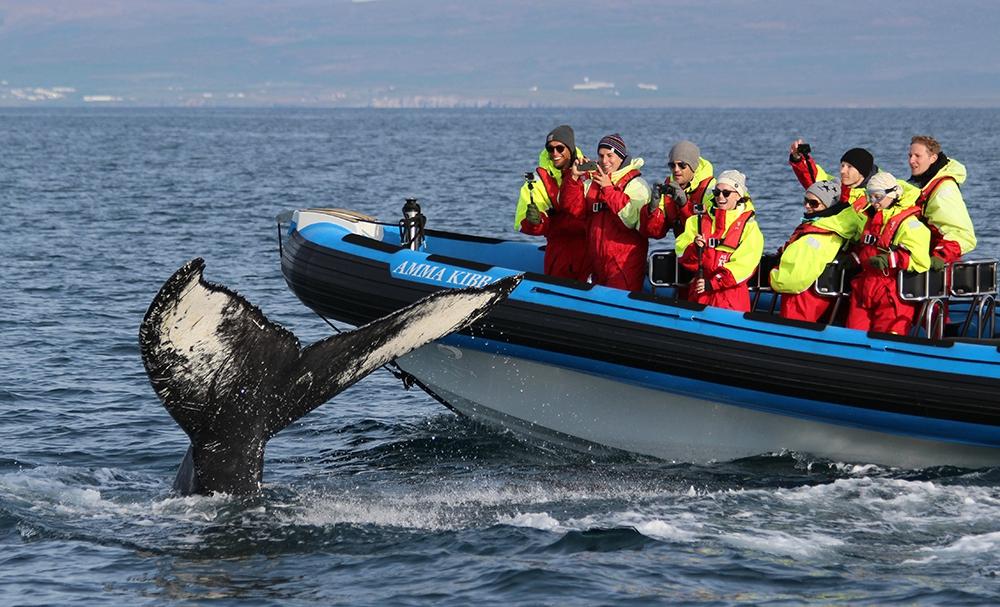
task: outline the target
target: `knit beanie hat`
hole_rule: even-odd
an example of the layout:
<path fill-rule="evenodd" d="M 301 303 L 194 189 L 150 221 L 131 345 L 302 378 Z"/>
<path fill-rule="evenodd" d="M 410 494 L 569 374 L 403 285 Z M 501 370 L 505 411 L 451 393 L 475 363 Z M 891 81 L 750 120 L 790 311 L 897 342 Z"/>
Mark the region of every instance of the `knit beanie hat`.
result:
<path fill-rule="evenodd" d="M 700 157 L 700 150 L 698 146 L 692 142 L 687 140 L 683 140 L 675 144 L 670 151 L 668 157 L 668 162 L 683 162 L 689 166 L 692 170 L 697 169 Z"/>
<path fill-rule="evenodd" d="M 627 157 L 627 147 L 620 134 L 616 133 L 605 136 L 601 139 L 598 145 L 598 150 L 603 147 L 609 148 L 623 160 Z"/>
<path fill-rule="evenodd" d="M 736 170 L 728 170 L 722 172 L 716 179 L 717 184 L 727 184 L 737 191 L 741 197 L 745 197 L 747 195 L 746 178 L 744 174 Z"/>
<path fill-rule="evenodd" d="M 901 189 L 898 184 L 896 178 L 891 174 L 884 171 L 880 171 L 870 178 L 867 184 L 866 190 L 872 198 L 880 198 L 885 194 L 889 194 Z M 894 198 L 899 199 L 899 194 Z"/>
<path fill-rule="evenodd" d="M 575 140 L 575 135 L 573 129 L 568 125 L 560 125 L 548 133 L 546 137 L 546 145 L 553 141 L 556 141 L 565 144 L 570 150 L 571 154 L 575 151 L 576 147 Z"/>
<path fill-rule="evenodd" d="M 871 172 L 874 166 L 874 157 L 870 152 L 863 148 L 850 148 L 841 158 L 841 162 L 846 162 L 855 168 L 863 177 L 867 177 Z"/>
<path fill-rule="evenodd" d="M 833 207 L 839 198 L 840 192 L 840 188 L 838 184 L 830 181 L 817 181 L 807 188 L 805 194 L 811 194 L 818 198 L 826 207 Z"/>

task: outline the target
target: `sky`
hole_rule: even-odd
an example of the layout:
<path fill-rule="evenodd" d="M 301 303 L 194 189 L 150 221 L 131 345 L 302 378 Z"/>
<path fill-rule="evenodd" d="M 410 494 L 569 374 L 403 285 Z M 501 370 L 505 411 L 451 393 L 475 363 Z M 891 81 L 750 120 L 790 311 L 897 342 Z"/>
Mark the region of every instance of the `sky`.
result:
<path fill-rule="evenodd" d="M 652 0 L 532 0 L 0 0 L 0 106 L 65 106 L 69 105 L 383 107 L 469 106 L 680 107 L 1000 107 L 1000 3 L 993 0 L 826 1 Z"/>

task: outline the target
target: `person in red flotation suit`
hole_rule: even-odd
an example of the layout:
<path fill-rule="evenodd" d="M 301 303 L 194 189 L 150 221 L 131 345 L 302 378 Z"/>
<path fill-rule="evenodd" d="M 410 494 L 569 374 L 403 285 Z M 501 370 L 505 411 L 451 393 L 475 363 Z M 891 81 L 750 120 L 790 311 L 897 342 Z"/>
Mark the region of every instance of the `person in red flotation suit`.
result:
<path fill-rule="evenodd" d="M 539 165 L 535 171 L 537 179 L 522 186 L 518 200 L 515 218 L 515 228 L 526 234 L 547 237 L 542 271 L 548 275 L 587 282 L 591 272 L 591 265 L 587 252 L 587 230 L 586 219 L 562 211 L 559 199 L 559 191 L 575 160 L 583 155 L 575 145 L 575 134 L 569 125 L 561 125 L 552 130 L 546 137 L 545 149 L 539 153 Z"/>
<path fill-rule="evenodd" d="M 905 182 L 897 181 L 890 173 L 880 172 L 869 180 L 867 192 L 874 213 L 867 221 L 860 241 L 852 252 L 853 260 L 861 266 L 861 271 L 851 282 L 852 291 L 846 326 L 852 329 L 906 335 L 913 325 L 917 310 L 917 304 L 901 300 L 898 291 L 898 276 L 901 271 L 926 272 L 930 267 L 929 249 L 931 233 L 919 218 L 919 208 L 915 204 L 919 191 Z"/>
<path fill-rule="evenodd" d="M 712 207 L 702 214 L 688 217 L 684 232 L 676 239 L 675 248 L 681 266 L 696 274 L 686 293 L 689 301 L 741 311 L 750 311 L 748 282 L 758 267 L 764 249 L 764 238 L 754 217 L 754 207 L 746 188 L 745 176 L 737 170 L 722 172 L 717 178 Z"/>
<path fill-rule="evenodd" d="M 595 284 L 635 291 L 642 290 L 646 274 L 648 239 L 638 232 L 639 210 L 648 203 L 651 194 L 649 186 L 641 176 L 640 169 L 645 162 L 640 158 L 629 159 L 626 145 L 620 135 L 616 133 L 602 138 L 598 146 L 598 169 L 584 173 L 579 170 L 580 163 L 575 163 L 569 178 L 564 180 L 561 194 L 563 206 L 578 217 L 586 219 L 588 228 L 587 243 L 589 255 L 593 265 L 592 280 Z"/>
<path fill-rule="evenodd" d="M 684 140 L 674 145 L 669 152 L 667 165 L 670 174 L 661 187 L 658 195 L 654 195 L 649 205 L 640 209 L 640 232 L 649 238 L 661 239 L 672 229 L 675 238 L 683 232 L 687 219 L 696 213 L 699 206 L 703 209 L 711 205 L 711 193 L 715 185 L 712 163 L 700 156 L 700 149 L 692 142 Z"/>

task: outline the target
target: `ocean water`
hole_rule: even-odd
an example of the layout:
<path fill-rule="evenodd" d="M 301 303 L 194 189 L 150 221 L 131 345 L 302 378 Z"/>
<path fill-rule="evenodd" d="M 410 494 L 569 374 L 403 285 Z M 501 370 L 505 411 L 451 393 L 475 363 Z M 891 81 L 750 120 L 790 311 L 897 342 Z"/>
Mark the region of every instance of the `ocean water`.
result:
<path fill-rule="evenodd" d="M 769 251 L 778 247 L 799 219 L 801 192 L 786 163 L 788 142 L 799 136 L 810 141 L 821 164 L 833 171 L 843 150 L 859 144 L 874 151 L 879 165 L 905 178 L 905 153 L 912 133 L 933 133 L 970 172 L 964 191 L 985 258 L 1000 254 L 996 192 L 1000 186 L 1000 110 L 293 110 L 88 110 L 0 110 L 0 496 L 0 605 L 414 605 L 418 604 L 973 605 L 1000 604 L 1000 469 L 900 469 L 822 460 L 800 453 L 764 453 L 744 461 L 702 465 L 570 452 L 478 426 L 452 414 L 418 391 L 406 391 L 392 375 L 379 371 L 281 433 L 268 445 L 264 495 L 253 499 L 173 496 L 170 483 L 188 442 L 148 385 L 137 347 L 137 325 L 160 284 L 183 262 L 200 255 L 207 260 L 206 278 L 235 288 L 307 343 L 326 336 L 330 329 L 291 295 L 280 274 L 273 217 L 284 209 L 339 205 L 394 221 L 406 196 L 418 196 L 432 227 L 516 239 L 511 215 L 523 172 L 533 168 L 546 131 L 565 121 L 576 126 L 579 147 L 592 152 L 602 134 L 620 132 L 652 182 L 664 176 L 666 150 L 679 138 L 693 138 L 719 171 L 735 167 L 748 174 Z"/>

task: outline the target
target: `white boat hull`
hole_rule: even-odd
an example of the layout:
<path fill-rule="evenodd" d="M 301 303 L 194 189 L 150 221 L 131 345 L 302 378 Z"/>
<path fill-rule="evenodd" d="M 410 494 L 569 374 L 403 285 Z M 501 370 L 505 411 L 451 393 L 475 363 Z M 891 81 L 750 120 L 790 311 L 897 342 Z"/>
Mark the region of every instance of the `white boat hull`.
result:
<path fill-rule="evenodd" d="M 413 375 L 459 412 L 481 422 L 586 450 L 598 445 L 679 462 L 725 461 L 784 450 L 807 453 L 831 460 L 913 468 L 946 465 L 975 468 L 1000 465 L 1000 450 L 952 442 L 936 441 L 781 415 L 720 402 L 710 392 L 694 397 L 647 388 L 539 362 L 440 344 L 431 344 L 397 360 L 401 368 Z"/>

